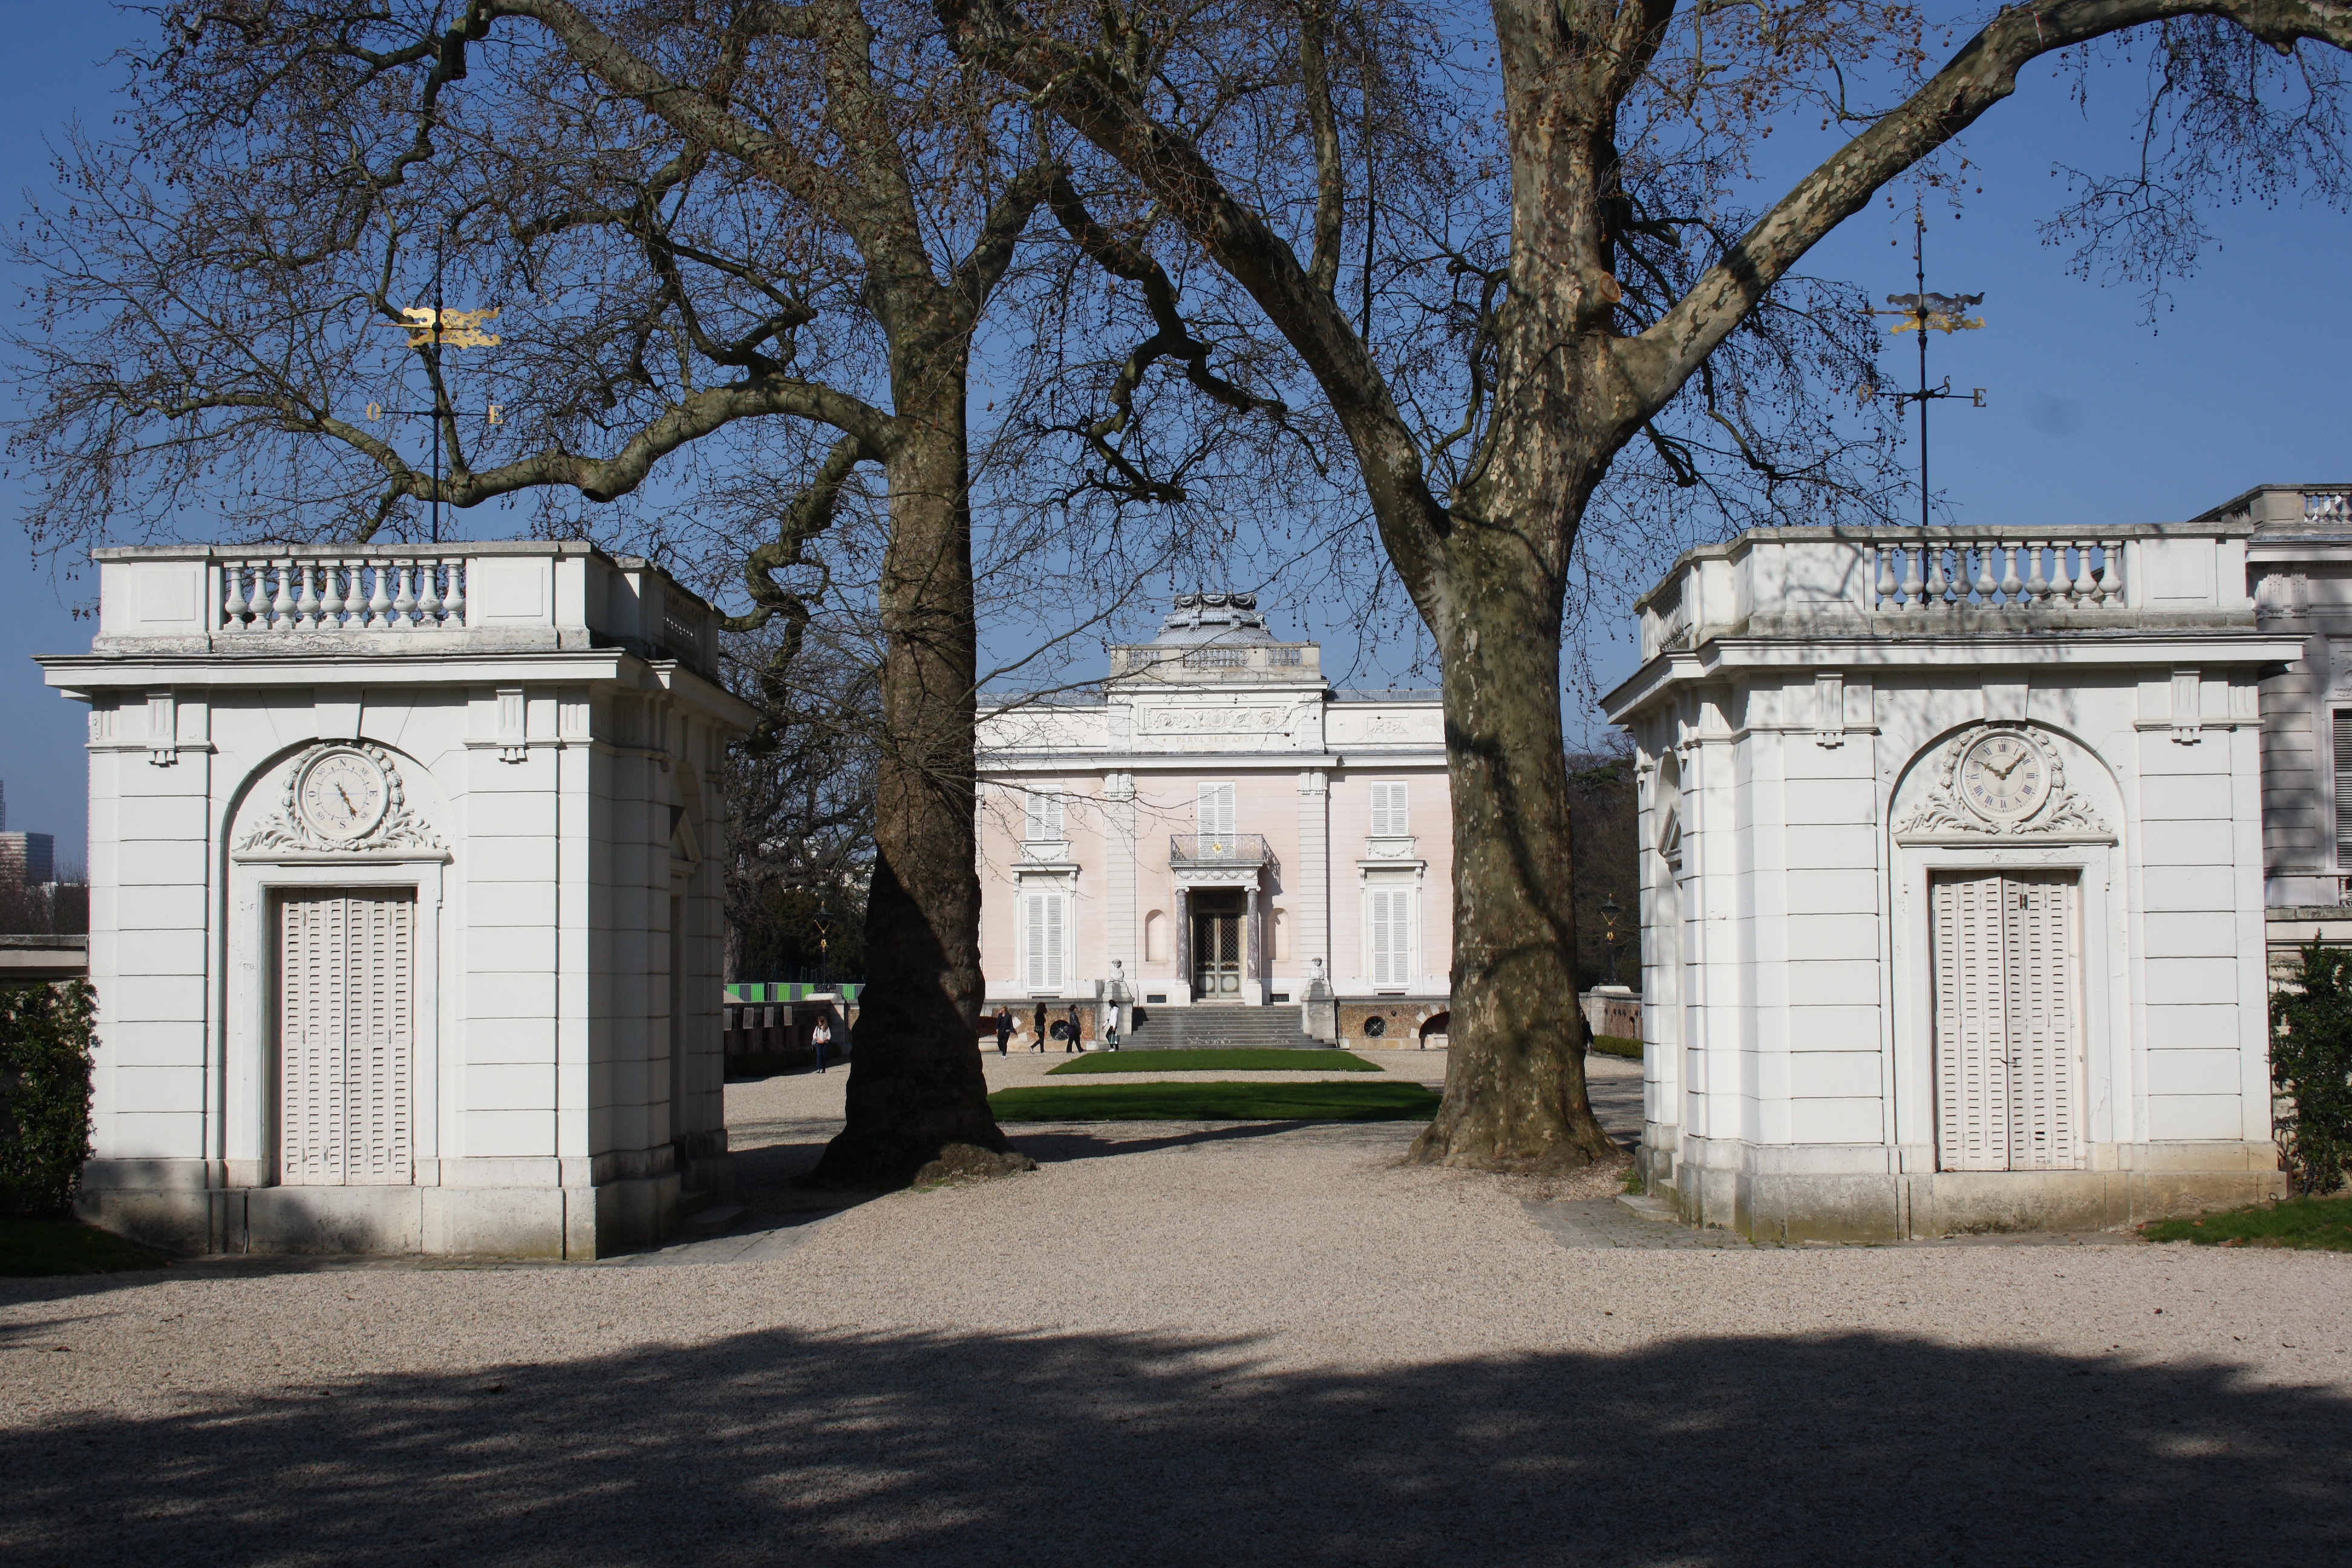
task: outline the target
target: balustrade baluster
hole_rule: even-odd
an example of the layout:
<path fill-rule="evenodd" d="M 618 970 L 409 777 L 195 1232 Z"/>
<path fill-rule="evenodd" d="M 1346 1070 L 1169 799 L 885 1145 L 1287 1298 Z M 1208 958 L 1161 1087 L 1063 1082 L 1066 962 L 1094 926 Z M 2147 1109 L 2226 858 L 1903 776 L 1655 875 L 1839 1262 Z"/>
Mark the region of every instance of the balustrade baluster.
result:
<path fill-rule="evenodd" d="M 391 624 L 394 629 L 412 629 L 415 625 L 413 613 L 416 604 L 412 583 L 414 562 L 402 562 L 397 564 L 397 590 L 394 604 L 394 615 Z"/>
<path fill-rule="evenodd" d="M 244 629 L 243 619 L 245 614 L 242 579 L 243 563 L 225 562 L 222 568 L 225 591 L 223 602 L 224 631 L 239 632 Z"/>
<path fill-rule="evenodd" d="M 2111 608 L 2124 608 L 2124 586 L 2120 565 L 2122 545 L 2120 541 L 2102 541 L 2103 563 L 2101 587 L 2105 603 Z"/>
<path fill-rule="evenodd" d="M 2020 602 L 2023 592 L 2023 584 L 2018 574 L 2016 563 L 2017 551 L 2012 547 L 2004 545 L 1999 548 L 2004 563 L 2004 573 L 1999 587 L 2003 602 L 2013 605 Z"/>
<path fill-rule="evenodd" d="M 1926 604 L 1930 607 L 1940 607 L 1948 597 L 1948 584 L 1944 562 L 1945 549 L 1941 546 L 1926 547 L 1929 561 Z"/>
<path fill-rule="evenodd" d="M 342 562 L 331 559 L 321 563 L 322 582 L 319 603 L 319 624 L 323 630 L 341 630 L 343 601 L 341 585 Z"/>
<path fill-rule="evenodd" d="M 447 592 L 445 598 L 445 626 L 450 629 L 461 629 L 464 624 L 463 614 L 465 603 L 461 580 L 463 558 L 451 558 L 445 563 L 447 568 Z"/>
<path fill-rule="evenodd" d="M 1876 581 L 1877 608 L 1885 608 L 1888 602 L 1895 600 L 1898 588 L 1898 583 L 1894 572 L 1891 548 L 1881 544 L 1877 549 L 1878 571 Z"/>
<path fill-rule="evenodd" d="M 1980 544 L 1975 547 L 1977 572 L 1974 585 L 1979 603 L 1985 605 L 1995 605 L 1999 584 L 1991 572 L 1991 547 Z"/>
<path fill-rule="evenodd" d="M 2035 606 L 2046 604 L 2051 585 L 2044 575 L 2042 556 L 2045 546 L 2037 542 L 2029 542 L 2023 547 L 2027 553 L 2030 564 L 2030 572 L 2025 589 Z"/>
<path fill-rule="evenodd" d="M 428 629 L 438 629 L 441 601 L 436 591 L 437 560 L 427 559 L 419 564 L 420 580 L 417 608 L 419 625 Z"/>
<path fill-rule="evenodd" d="M 2095 607 L 2099 597 L 2098 578 L 2093 570 L 2092 562 L 2093 542 L 2085 541 L 2076 543 L 2077 570 L 2074 586 L 2075 602 L 2079 607 L 2089 608 Z"/>
<path fill-rule="evenodd" d="M 274 562 L 278 578 L 276 594 L 272 603 L 271 631 L 284 633 L 292 630 L 295 599 L 289 588 L 293 564 L 291 561 Z"/>
<path fill-rule="evenodd" d="M 305 560 L 299 566 L 301 588 L 296 603 L 297 618 L 296 630 L 306 631 L 317 629 L 320 598 L 316 590 L 314 563 Z"/>
<path fill-rule="evenodd" d="M 1925 547 L 1916 548 L 1900 547 L 1906 568 L 1903 583 L 1904 605 L 1906 608 L 1918 608 L 1923 605 L 1921 571 Z"/>
<path fill-rule="evenodd" d="M 376 630 L 388 629 L 391 624 L 387 616 L 393 602 L 386 589 L 386 562 L 379 558 L 371 563 L 373 592 L 368 604 L 369 618 L 366 623 L 368 629 Z"/>

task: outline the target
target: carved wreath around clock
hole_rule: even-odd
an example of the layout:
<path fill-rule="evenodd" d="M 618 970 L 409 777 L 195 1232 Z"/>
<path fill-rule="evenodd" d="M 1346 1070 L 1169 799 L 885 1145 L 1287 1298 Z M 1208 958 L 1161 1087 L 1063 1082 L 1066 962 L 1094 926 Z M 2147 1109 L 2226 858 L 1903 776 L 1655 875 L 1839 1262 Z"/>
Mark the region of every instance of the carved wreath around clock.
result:
<path fill-rule="evenodd" d="M 322 744 L 305 753 L 286 773 L 278 813 L 256 826 L 236 847 L 241 850 L 296 850 L 310 852 L 391 849 L 445 849 L 446 845 L 407 802 L 397 765 L 382 747 L 362 742 Z"/>
<path fill-rule="evenodd" d="M 2065 788 L 2063 761 L 2048 739 L 2023 724 L 1982 724 L 1947 743 L 1937 769 L 1936 784 L 1895 831 L 1905 835 L 1954 833 L 1993 835 L 2070 832 L 2106 832 L 2105 825 L 2079 795 Z"/>

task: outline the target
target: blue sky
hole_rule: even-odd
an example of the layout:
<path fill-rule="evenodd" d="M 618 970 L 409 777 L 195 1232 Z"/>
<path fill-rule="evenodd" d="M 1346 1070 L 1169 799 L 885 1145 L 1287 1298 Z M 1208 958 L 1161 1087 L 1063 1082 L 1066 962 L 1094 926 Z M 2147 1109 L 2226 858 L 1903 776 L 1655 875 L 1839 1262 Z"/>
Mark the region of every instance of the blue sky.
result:
<path fill-rule="evenodd" d="M 2214 224 L 2224 242 L 2192 279 L 2177 281 L 2152 327 L 2136 290 L 2080 281 L 2034 231 L 2062 195 L 2053 157 L 2112 168 L 2130 153 L 2126 72 L 2104 76 L 2088 120 L 2046 74 L 2028 79 L 1967 142 L 1982 190 L 1958 222 L 1931 212 L 1930 288 L 1983 293 L 1987 330 L 1935 341 L 1932 374 L 1990 391 L 1989 408 L 1939 407 L 1934 443 L 1937 485 L 1955 521 L 2072 526 L 2181 520 L 2261 482 L 2352 482 L 2352 402 L 2344 390 L 2352 325 L 2336 292 L 2352 258 L 2352 219 L 2320 207 L 2226 208 Z M 16 518 L 22 498 L 12 479 L 0 485 L 0 761 L 11 827 L 56 833 L 62 859 L 81 863 L 85 819 L 82 710 L 43 689 L 31 655 L 87 649 L 90 628 L 64 606 L 88 584 L 58 584 L 32 563 Z M 47 183 L 43 142 L 72 116 L 103 126 L 120 71 L 104 58 L 141 21 L 83 4 L 13 10 L 11 49 L 0 54 L 0 145 L 9 149 L 0 200 L 21 207 L 19 191 Z M 1910 211 L 1880 206 L 1850 221 L 1808 260 L 1808 271 L 1863 281 L 1874 296 L 1910 288 Z M 1594 661 L 1608 679 L 1631 670 L 1624 626 L 1592 627 Z M 1774 139 L 1783 174 L 1796 169 L 1801 149 Z M 1908 345 L 1888 365 L 1907 375 Z"/>

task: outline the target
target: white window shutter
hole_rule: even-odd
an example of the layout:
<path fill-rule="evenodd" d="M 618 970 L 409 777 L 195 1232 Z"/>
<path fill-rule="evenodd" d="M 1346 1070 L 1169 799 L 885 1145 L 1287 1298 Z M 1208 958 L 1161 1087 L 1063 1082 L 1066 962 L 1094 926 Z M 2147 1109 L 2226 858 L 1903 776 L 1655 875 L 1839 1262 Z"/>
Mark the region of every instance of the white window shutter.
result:
<path fill-rule="evenodd" d="M 1045 898 L 1043 894 L 1030 893 L 1024 896 L 1026 932 L 1026 985 L 1033 990 L 1045 988 Z"/>
<path fill-rule="evenodd" d="M 1371 976 L 1374 985 L 1391 986 L 1409 984 L 1411 957 L 1411 891 L 1403 889 L 1375 889 L 1370 895 Z"/>
<path fill-rule="evenodd" d="M 1198 785 L 1198 832 L 1203 836 L 1230 837 L 1234 833 L 1235 802 L 1234 786 L 1228 783 Z"/>
<path fill-rule="evenodd" d="M 1058 991 L 1064 987 L 1065 938 L 1063 900 L 1058 894 L 1046 894 L 1039 899 L 1044 910 L 1045 960 L 1045 988 Z"/>
<path fill-rule="evenodd" d="M 1024 837 L 1031 840 L 1055 840 L 1065 837 L 1065 818 L 1064 801 L 1059 794 L 1049 792 L 1030 792 L 1026 797 L 1026 818 Z"/>
<path fill-rule="evenodd" d="M 2334 715 L 2334 763 L 2336 814 L 2336 832 L 2339 868 L 2352 870 L 2352 709 L 2337 710 Z"/>
<path fill-rule="evenodd" d="M 1376 783 L 1372 785 L 1371 834 L 1376 837 L 1402 837 L 1409 832 L 1407 805 L 1407 784 L 1402 782 Z"/>

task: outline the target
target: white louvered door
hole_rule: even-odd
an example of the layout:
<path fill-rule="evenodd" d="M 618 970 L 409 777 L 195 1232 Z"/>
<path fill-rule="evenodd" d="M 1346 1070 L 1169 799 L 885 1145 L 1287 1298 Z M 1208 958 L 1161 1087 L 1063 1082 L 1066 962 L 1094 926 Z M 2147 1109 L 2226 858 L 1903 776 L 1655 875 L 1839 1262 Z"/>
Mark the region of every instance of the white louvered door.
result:
<path fill-rule="evenodd" d="M 280 906 L 280 1181 L 291 1184 L 407 1184 L 412 1175 L 410 1121 L 414 997 L 414 900 L 406 894 L 334 893 L 285 898 Z"/>
<path fill-rule="evenodd" d="M 2075 882 L 2070 874 L 1997 873 L 1937 879 L 1931 888 L 1938 1166 L 1947 1171 L 2049 1170 L 2080 1167 L 2079 1037 L 2074 976 Z"/>

